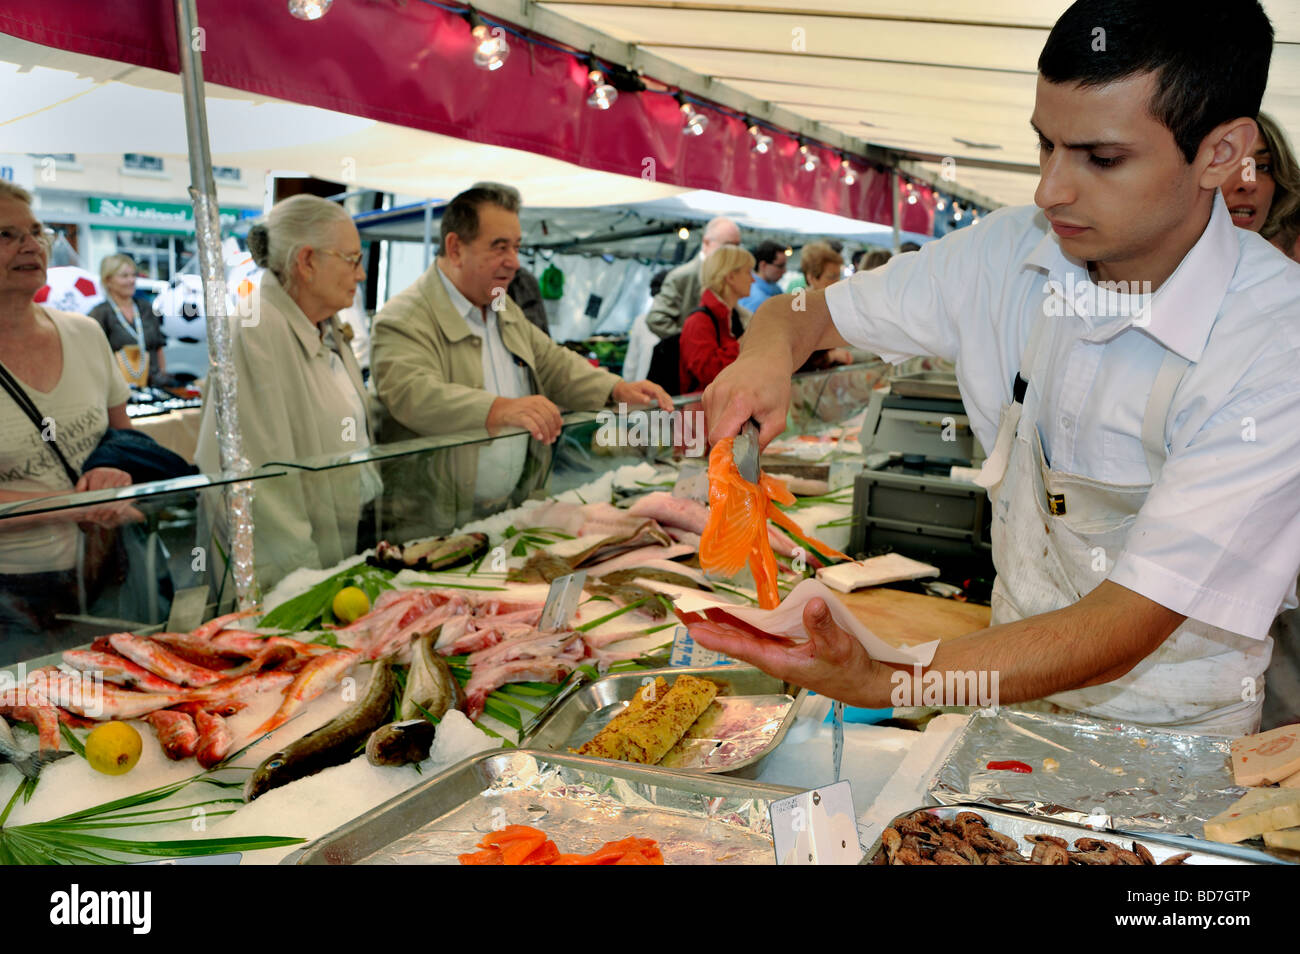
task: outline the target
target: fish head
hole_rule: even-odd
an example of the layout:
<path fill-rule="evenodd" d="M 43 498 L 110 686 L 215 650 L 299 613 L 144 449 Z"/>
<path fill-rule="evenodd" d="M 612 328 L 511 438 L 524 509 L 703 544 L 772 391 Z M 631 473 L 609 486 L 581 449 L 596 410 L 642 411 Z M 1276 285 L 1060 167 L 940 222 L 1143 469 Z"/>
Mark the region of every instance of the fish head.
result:
<path fill-rule="evenodd" d="M 257 769 L 250 775 L 245 784 L 243 794 L 245 803 L 251 802 L 261 795 L 277 786 L 277 779 L 287 762 L 286 753 L 281 751 L 271 755 L 259 765 Z"/>

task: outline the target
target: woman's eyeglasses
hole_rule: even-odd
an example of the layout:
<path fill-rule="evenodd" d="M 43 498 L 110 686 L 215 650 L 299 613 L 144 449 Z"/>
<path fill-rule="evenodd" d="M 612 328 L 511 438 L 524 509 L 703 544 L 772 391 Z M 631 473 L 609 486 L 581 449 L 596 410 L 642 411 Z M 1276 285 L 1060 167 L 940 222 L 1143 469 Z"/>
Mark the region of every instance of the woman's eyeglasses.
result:
<path fill-rule="evenodd" d="M 354 269 L 359 268 L 365 255 L 361 252 L 349 255 L 329 249 L 321 249 L 322 253 L 333 255 L 342 259 L 346 262 Z"/>
<path fill-rule="evenodd" d="M 0 248 L 11 248 L 22 243 L 24 239 L 30 237 L 38 244 L 48 249 L 52 245 L 55 233 L 51 230 L 42 225 L 37 225 L 28 230 L 12 227 L 6 227 L 0 228 Z"/>

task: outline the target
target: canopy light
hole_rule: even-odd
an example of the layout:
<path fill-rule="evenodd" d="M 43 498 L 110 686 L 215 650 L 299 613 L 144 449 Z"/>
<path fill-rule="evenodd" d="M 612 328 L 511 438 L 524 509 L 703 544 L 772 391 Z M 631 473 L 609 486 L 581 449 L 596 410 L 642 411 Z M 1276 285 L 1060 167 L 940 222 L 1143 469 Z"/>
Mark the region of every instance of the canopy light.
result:
<path fill-rule="evenodd" d="M 288 0 L 288 9 L 292 16 L 300 19 L 309 21 L 319 19 L 325 15 L 331 7 L 333 0 Z"/>
<path fill-rule="evenodd" d="M 500 26 L 489 27 L 471 7 L 466 14 L 475 43 L 473 58 L 475 65 L 487 71 L 494 71 L 502 67 L 510 51 L 506 36 L 506 31 Z"/>
<path fill-rule="evenodd" d="M 841 176 L 843 183 L 847 186 L 851 186 L 855 184 L 857 177 L 850 163 L 847 155 L 842 155 Z"/>
<path fill-rule="evenodd" d="M 592 86 L 592 91 L 587 100 L 587 105 L 593 108 L 604 110 L 609 109 L 618 98 L 618 91 L 606 81 L 604 74 L 597 68 L 592 68 L 589 73 L 588 78 Z"/>
<path fill-rule="evenodd" d="M 917 204 L 918 200 L 918 196 L 913 192 L 909 192 L 907 199 L 907 204 L 912 205 Z"/>
<path fill-rule="evenodd" d="M 819 163 L 819 159 L 817 156 L 806 143 L 800 145 L 799 150 L 799 160 L 801 167 L 804 171 L 811 172 L 815 171 Z"/>
<path fill-rule="evenodd" d="M 685 100 L 684 96 L 679 92 L 676 96 L 683 119 L 682 134 L 692 136 L 700 136 L 706 131 L 708 124 L 708 117 L 695 110 L 691 104 Z"/>
<path fill-rule="evenodd" d="M 749 124 L 748 131 L 752 139 L 751 147 L 751 151 L 760 155 L 765 155 L 770 151 L 773 141 L 772 137 L 764 133 L 757 124 Z"/>
<path fill-rule="evenodd" d="M 689 228 L 682 226 L 678 231 L 678 236 L 682 241 L 686 241 L 689 237 Z"/>

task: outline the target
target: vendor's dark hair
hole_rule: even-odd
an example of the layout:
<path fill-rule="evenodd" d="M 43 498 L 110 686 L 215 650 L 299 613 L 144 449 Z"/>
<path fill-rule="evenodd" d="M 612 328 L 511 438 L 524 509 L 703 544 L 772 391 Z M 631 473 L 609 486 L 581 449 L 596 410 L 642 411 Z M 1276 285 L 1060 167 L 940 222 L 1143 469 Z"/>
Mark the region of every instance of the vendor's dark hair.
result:
<path fill-rule="evenodd" d="M 440 248 L 445 254 L 447 237 L 454 232 L 463 242 L 472 242 L 477 238 L 480 226 L 478 210 L 483 204 L 491 204 L 517 214 L 522 204 L 519 191 L 511 186 L 490 182 L 479 182 L 454 197 L 444 210 L 440 226 Z"/>
<path fill-rule="evenodd" d="M 1050 32 L 1037 64 L 1040 74 L 1050 83 L 1077 83 L 1085 87 L 1101 86 L 1148 72 L 1156 72 L 1156 91 L 1148 107 L 1151 115 L 1169 128 L 1189 164 L 1194 159 L 1204 137 L 1219 124 L 1241 117 L 1256 118 L 1266 86 L 1273 41 L 1273 28 L 1258 0 L 1078 0 L 1061 15 Z"/>
<path fill-rule="evenodd" d="M 777 256 L 785 253 L 786 245 L 777 242 L 769 239 L 761 242 L 756 248 L 753 253 L 757 264 L 770 264 L 774 263 Z"/>

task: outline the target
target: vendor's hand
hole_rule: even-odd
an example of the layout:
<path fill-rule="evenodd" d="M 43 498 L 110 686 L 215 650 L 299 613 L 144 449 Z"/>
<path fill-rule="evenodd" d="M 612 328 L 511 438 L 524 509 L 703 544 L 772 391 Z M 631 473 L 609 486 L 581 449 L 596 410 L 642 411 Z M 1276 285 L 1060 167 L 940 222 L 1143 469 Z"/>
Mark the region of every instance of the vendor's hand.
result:
<path fill-rule="evenodd" d="M 631 381 L 620 381 L 612 388 L 611 397 L 612 402 L 634 406 L 656 404 L 664 411 L 671 411 L 673 407 L 671 398 L 661 386 L 649 380 Z"/>
<path fill-rule="evenodd" d="M 73 490 L 77 493 L 126 486 L 132 484 L 132 477 L 126 472 L 115 468 L 99 467 L 84 472 L 78 480 Z"/>
<path fill-rule="evenodd" d="M 485 427 L 490 435 L 495 436 L 507 427 L 519 427 L 528 430 L 536 440 L 548 444 L 554 443 L 562 430 L 562 420 L 560 412 L 556 405 L 540 394 L 519 398 L 496 397 L 489 411 Z"/>
<path fill-rule="evenodd" d="M 704 622 L 690 625 L 691 638 L 705 647 L 751 664 L 770 674 L 848 704 L 875 708 L 887 706 L 893 668 L 871 659 L 856 637 L 836 625 L 823 599 L 813 599 L 803 608 L 803 624 L 810 638 L 805 642 L 790 645 L 778 640 L 752 636 L 721 624 Z"/>
<path fill-rule="evenodd" d="M 791 395 L 791 363 L 788 354 L 783 363 L 779 355 L 764 357 L 763 352 L 742 352 L 736 361 L 722 370 L 703 393 L 703 404 L 710 445 L 737 434 L 751 416 L 760 423 L 759 445 L 765 447 L 785 430 Z"/>

